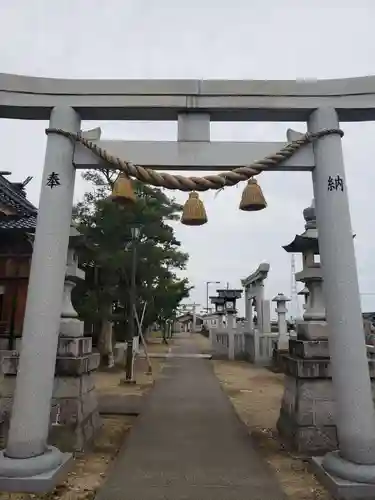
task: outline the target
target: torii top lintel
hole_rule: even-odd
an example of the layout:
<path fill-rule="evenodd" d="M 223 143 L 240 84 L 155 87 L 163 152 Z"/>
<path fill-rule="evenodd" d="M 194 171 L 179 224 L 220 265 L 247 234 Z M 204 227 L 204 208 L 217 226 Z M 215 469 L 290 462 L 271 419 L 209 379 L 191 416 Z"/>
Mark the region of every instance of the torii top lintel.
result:
<path fill-rule="evenodd" d="M 262 282 L 267 278 L 270 268 L 270 264 L 265 262 L 260 264 L 258 268 L 252 274 L 245 278 L 241 280 L 243 287 L 248 288 L 250 287 L 258 282 Z"/>
<path fill-rule="evenodd" d="M 217 80 L 138 80 L 134 79 L 122 80 L 87 80 L 42 78 L 0 73 L 0 117 L 33 120 L 48 120 L 52 108 L 56 106 L 68 106 L 76 108 L 83 120 L 176 120 L 179 113 L 196 111 L 209 113 L 211 121 L 306 121 L 311 111 L 319 107 L 333 107 L 337 110 L 340 121 L 375 121 L 375 76 L 328 80 L 305 81 Z"/>

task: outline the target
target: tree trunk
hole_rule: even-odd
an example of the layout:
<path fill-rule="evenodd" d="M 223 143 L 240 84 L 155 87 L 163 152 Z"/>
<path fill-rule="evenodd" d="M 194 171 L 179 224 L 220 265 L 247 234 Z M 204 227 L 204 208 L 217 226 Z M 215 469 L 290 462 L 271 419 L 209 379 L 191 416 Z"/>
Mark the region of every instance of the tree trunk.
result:
<path fill-rule="evenodd" d="M 99 340 L 98 344 L 98 348 L 101 356 L 101 365 L 111 368 L 114 366 L 113 341 L 113 324 L 109 319 L 105 318 L 102 322 Z M 109 313 L 113 312 L 112 311 L 112 304 L 109 305 Z"/>

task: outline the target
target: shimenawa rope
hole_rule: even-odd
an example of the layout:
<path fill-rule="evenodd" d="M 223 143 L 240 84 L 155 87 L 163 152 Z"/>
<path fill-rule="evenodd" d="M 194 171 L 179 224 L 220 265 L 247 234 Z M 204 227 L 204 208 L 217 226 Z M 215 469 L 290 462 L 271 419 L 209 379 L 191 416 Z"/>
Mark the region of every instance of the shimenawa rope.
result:
<path fill-rule="evenodd" d="M 163 187 L 174 190 L 187 191 L 206 191 L 211 189 L 217 190 L 227 186 L 233 186 L 242 181 L 246 181 L 268 167 L 276 166 L 280 163 L 290 158 L 303 146 L 323 137 L 334 134 L 338 134 L 342 137 L 344 134 L 341 129 L 325 129 L 316 133 L 307 133 L 302 137 L 289 143 L 277 152 L 253 163 L 250 165 L 241 167 L 222 173 L 200 177 L 188 177 L 180 175 L 174 175 L 156 171 L 152 169 L 133 164 L 132 162 L 115 157 L 95 143 L 85 138 L 80 134 L 70 132 L 57 128 L 47 128 L 46 134 L 55 134 L 63 136 L 74 142 L 78 142 L 90 150 L 98 157 L 122 171 L 130 177 L 133 177 L 144 183 L 159 187 Z"/>

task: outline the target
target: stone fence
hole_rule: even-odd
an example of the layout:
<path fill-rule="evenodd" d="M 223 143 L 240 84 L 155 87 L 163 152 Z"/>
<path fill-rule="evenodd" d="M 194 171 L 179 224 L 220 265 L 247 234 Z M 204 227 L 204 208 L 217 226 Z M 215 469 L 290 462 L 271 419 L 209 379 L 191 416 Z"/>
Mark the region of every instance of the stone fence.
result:
<path fill-rule="evenodd" d="M 216 328 L 210 330 L 210 336 L 213 354 L 216 357 L 237 360 L 247 360 L 252 363 L 264 366 L 268 366 L 272 364 L 273 349 L 279 335 L 271 333 L 263 334 L 256 329 L 251 332 L 247 330 L 246 326 L 240 326 L 233 330 L 229 330 L 224 328 Z"/>
<path fill-rule="evenodd" d="M 274 346 L 278 339 L 278 335 L 273 333 L 262 333 L 255 329 L 251 332 L 244 333 L 244 347 L 245 359 L 251 362 L 251 363 L 263 366 L 270 366 L 272 363 Z"/>
<path fill-rule="evenodd" d="M 216 328 L 210 330 L 210 337 L 212 345 L 212 350 L 215 357 L 235 360 L 236 359 L 244 359 L 244 346 L 243 331 L 240 329 L 239 331 L 235 330 L 230 330 L 223 328 Z"/>

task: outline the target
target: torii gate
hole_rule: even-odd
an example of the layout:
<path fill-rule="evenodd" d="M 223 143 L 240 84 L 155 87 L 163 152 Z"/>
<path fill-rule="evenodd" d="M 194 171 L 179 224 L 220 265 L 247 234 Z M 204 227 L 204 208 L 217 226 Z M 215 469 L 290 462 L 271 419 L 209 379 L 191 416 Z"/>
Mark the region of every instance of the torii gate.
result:
<path fill-rule="evenodd" d="M 245 289 L 245 314 L 250 332 L 254 328 L 253 319 L 253 299 L 255 299 L 255 309 L 257 313 L 257 327 L 260 332 L 264 333 L 264 327 L 268 326 L 267 333 L 270 332 L 270 311 L 268 306 L 266 322 L 267 320 L 269 325 L 265 325 L 263 316 L 264 296 L 264 281 L 267 277 L 269 272 L 270 266 L 269 264 L 264 262 L 260 264 L 256 270 L 249 276 L 240 281 Z"/>
<path fill-rule="evenodd" d="M 329 129 L 334 132 L 297 151 L 290 159 L 267 170 L 311 171 L 319 232 L 319 243 L 325 288 L 326 311 L 330 332 L 330 349 L 337 414 L 336 419 L 340 450 L 326 455 L 319 466 L 331 483 L 339 483 L 342 478 L 375 493 L 375 418 L 363 331 L 357 274 L 341 143 L 339 121 L 375 120 L 375 77 L 310 82 L 274 81 L 124 80 L 67 80 L 36 78 L 2 74 L 0 78 L 0 117 L 33 120 L 50 120 L 50 127 L 75 134 L 80 133 L 80 120 L 178 120 L 178 142 L 99 141 L 98 145 L 116 156 L 154 169 L 211 170 L 230 170 L 253 162 L 278 151 L 284 143 L 250 143 L 210 142 L 209 131 L 210 121 L 307 121 L 309 132 L 313 134 Z M 31 492 L 36 481 L 53 484 L 68 458 L 57 449 L 46 447 L 55 364 L 57 337 L 69 234 L 76 168 L 96 168 L 104 165 L 92 153 L 63 136 L 52 134 L 48 137 L 24 325 L 22 347 L 7 449 L 0 454 L 0 490 L 8 491 L 20 485 Z M 258 171 L 266 168 L 258 163 Z"/>

